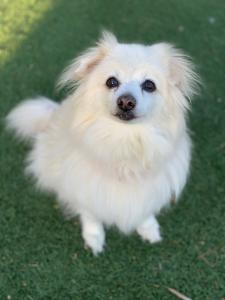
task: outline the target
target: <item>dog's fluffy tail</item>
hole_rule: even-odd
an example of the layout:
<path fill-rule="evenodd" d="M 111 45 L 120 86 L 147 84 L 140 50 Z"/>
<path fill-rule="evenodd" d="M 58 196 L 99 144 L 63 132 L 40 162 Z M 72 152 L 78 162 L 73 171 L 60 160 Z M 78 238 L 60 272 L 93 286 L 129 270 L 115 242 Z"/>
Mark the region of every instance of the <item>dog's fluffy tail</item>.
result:
<path fill-rule="evenodd" d="M 9 114 L 6 119 L 8 129 L 13 129 L 19 137 L 26 138 L 24 139 L 35 137 L 39 133 L 45 131 L 49 124 L 51 117 L 53 113 L 57 108 L 58 104 L 44 97 L 38 97 L 38 98 L 26 100 L 14 108 Z"/>

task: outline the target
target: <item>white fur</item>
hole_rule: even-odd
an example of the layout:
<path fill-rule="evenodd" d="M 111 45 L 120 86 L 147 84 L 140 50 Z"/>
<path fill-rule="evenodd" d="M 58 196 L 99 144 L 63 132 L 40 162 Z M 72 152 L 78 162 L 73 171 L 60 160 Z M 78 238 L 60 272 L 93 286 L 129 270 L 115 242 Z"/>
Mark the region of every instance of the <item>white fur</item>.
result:
<path fill-rule="evenodd" d="M 151 243 L 156 243 L 161 241 L 161 238 L 159 225 L 155 217 L 153 216 L 151 216 L 140 225 L 137 229 L 138 234 L 143 238 L 143 240 L 149 241 Z"/>
<path fill-rule="evenodd" d="M 136 230 L 142 238 L 152 242 L 160 241 L 161 237 L 158 224 L 155 217 L 163 207 L 168 205 L 173 197 L 178 198 L 186 182 L 189 168 L 191 144 L 186 127 L 185 117 L 188 104 L 186 97 L 190 97 L 194 92 L 196 77 L 191 64 L 183 54 L 168 44 L 158 44 L 151 46 L 131 44 L 119 44 L 114 36 L 106 33 L 97 46 L 75 60 L 62 76 L 59 85 L 78 85 L 77 89 L 57 108 L 50 104 L 50 110 L 46 109 L 49 101 L 25 102 L 9 115 L 9 124 L 21 134 L 35 137 L 33 148 L 28 159 L 28 171 L 34 175 L 39 186 L 57 194 L 58 200 L 71 216 L 80 215 L 82 226 L 82 234 L 86 244 L 96 254 L 103 250 L 104 242 L 104 225 L 116 225 L 122 232 L 127 233 Z M 115 117 L 116 98 L 125 92 L 133 93 L 137 99 L 136 119 L 129 121 L 122 121 Z M 141 90 L 140 85 L 147 77 L 156 82 L 157 90 L 150 94 Z M 121 84 L 118 89 L 110 90 L 104 85 L 110 75 L 119 78 Z"/>
<path fill-rule="evenodd" d="M 9 128 L 15 130 L 18 136 L 25 138 L 32 138 L 38 133 L 43 131 L 47 129 L 52 113 L 58 106 L 56 103 L 44 97 L 39 97 L 35 99 L 30 99 L 23 102 L 10 112 L 10 113 L 7 117 L 7 123 Z"/>

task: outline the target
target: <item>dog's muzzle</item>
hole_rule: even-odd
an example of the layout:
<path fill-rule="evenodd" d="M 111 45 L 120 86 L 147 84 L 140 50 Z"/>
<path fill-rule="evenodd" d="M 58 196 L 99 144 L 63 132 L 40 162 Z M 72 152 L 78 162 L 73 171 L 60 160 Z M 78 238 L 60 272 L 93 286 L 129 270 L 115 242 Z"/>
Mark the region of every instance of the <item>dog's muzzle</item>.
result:
<path fill-rule="evenodd" d="M 130 94 L 125 94 L 118 97 L 117 102 L 117 106 L 118 110 L 116 114 L 116 116 L 120 118 L 122 120 L 127 120 L 125 121 L 131 120 L 135 118 L 134 111 L 136 104 L 136 99 Z"/>

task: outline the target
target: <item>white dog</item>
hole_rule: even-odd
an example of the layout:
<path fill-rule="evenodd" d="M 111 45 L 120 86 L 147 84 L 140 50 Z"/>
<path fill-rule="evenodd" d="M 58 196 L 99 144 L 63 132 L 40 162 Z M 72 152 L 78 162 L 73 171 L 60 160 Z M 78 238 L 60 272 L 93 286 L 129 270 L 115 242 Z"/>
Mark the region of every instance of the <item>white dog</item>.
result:
<path fill-rule="evenodd" d="M 14 109 L 7 117 L 9 127 L 15 129 L 20 136 L 32 139 L 32 150 L 28 158 L 28 170 L 37 180 L 38 185 L 42 188 L 53 192 L 57 195 L 59 203 L 64 205 L 72 216 L 79 215 L 82 226 L 82 234 L 86 244 L 96 254 L 103 250 L 105 237 L 104 226 L 115 225 L 126 234 L 136 230 L 143 239 L 153 243 L 161 240 L 159 225 L 155 216 L 174 199 L 177 199 L 185 184 L 189 170 L 191 143 L 185 121 L 189 100 L 195 91 L 198 78 L 189 59 L 179 50 L 168 44 L 162 43 L 152 45 L 126 44 L 119 43 L 111 33 L 103 33 L 103 37 L 94 48 L 90 48 L 66 69 L 59 82 L 59 87 L 72 86 L 72 91 L 66 100 L 59 105 L 45 98 L 32 99 L 24 102 Z"/>

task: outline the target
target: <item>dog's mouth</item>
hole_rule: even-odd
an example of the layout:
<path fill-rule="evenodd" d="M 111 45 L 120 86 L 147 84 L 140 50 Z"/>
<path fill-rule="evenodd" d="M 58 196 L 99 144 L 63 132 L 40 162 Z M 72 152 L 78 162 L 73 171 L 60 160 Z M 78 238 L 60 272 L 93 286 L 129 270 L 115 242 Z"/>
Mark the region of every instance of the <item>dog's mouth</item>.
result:
<path fill-rule="evenodd" d="M 119 111 L 114 115 L 117 117 L 121 120 L 125 121 L 129 121 L 135 119 L 136 117 L 133 112 L 129 111 L 123 112 L 125 111 Z"/>

